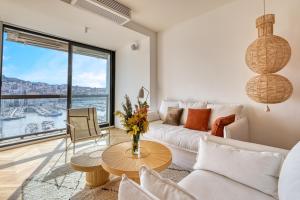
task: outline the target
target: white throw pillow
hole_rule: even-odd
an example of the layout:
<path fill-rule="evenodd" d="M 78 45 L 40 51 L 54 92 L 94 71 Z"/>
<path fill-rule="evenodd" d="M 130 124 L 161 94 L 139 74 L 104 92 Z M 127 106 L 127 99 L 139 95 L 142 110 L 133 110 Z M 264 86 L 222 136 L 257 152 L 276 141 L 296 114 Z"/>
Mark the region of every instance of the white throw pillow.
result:
<path fill-rule="evenodd" d="M 163 178 L 156 172 L 144 166 L 143 165 L 140 169 L 140 183 L 142 188 L 148 191 L 154 195 L 158 198 L 162 200 L 196 200 L 196 198 L 192 195 L 187 192 L 181 187 L 172 181 L 168 179 Z"/>
<path fill-rule="evenodd" d="M 245 150 L 237 148 L 232 146 L 220 144 L 210 141 L 206 138 L 201 138 L 199 145 L 199 150 L 196 162 L 193 169 L 206 170 L 211 171 L 224 176 L 253 188 L 277 198 L 277 194 L 278 182 L 279 173 L 284 156 L 279 153 L 267 152 L 262 152 Z"/>
<path fill-rule="evenodd" d="M 168 107 L 179 107 L 179 103 L 178 101 L 168 100 L 163 100 L 160 106 L 159 112 L 160 118 L 160 119 L 164 121 L 167 115 Z"/>
<path fill-rule="evenodd" d="M 243 107 L 242 105 L 228 104 L 207 104 L 207 108 L 211 108 L 211 114 L 208 126 L 208 127 L 210 130 L 212 126 L 216 119 L 220 117 L 224 117 L 230 115 L 235 114 L 236 119 L 240 118 L 240 117 Z"/>
<path fill-rule="evenodd" d="M 281 200 L 296 200 L 300 199 L 300 142 L 298 142 L 292 149 L 288 154 L 284 162 L 280 173 L 278 186 L 279 198 Z"/>
<path fill-rule="evenodd" d="M 150 122 L 160 120 L 160 117 L 158 112 L 153 111 L 149 111 L 148 114 L 147 120 Z"/>
<path fill-rule="evenodd" d="M 128 179 L 126 175 L 123 175 L 120 183 L 118 195 L 118 200 L 127 200 L 131 199 L 140 200 L 160 200 L 147 191 L 142 189 L 139 185 L 132 181 L 133 180 Z"/>
<path fill-rule="evenodd" d="M 179 102 L 179 108 L 183 108 L 184 109 L 182 114 L 180 124 L 184 125 L 186 122 L 188 114 L 188 110 L 189 108 L 200 109 L 206 108 L 207 104 L 207 102 L 203 101 L 188 102 L 180 101 Z"/>

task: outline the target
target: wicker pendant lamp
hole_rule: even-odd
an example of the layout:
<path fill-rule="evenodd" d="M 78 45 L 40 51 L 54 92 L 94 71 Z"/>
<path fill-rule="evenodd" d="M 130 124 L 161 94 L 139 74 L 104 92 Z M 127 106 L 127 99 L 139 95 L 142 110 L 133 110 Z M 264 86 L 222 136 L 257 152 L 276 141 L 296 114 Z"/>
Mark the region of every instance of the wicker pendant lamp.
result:
<path fill-rule="evenodd" d="M 255 101 L 260 103 L 271 104 L 281 103 L 289 98 L 291 93 L 292 93 L 292 86 L 289 80 L 286 78 L 280 75 L 276 74 L 262 74 L 264 75 L 259 75 L 252 78 L 248 81 L 246 88 L 248 96 Z"/>
<path fill-rule="evenodd" d="M 275 14 L 266 14 L 256 19 L 256 26 L 258 29 L 258 37 L 248 48 L 246 54 L 246 63 L 251 70 L 256 73 L 261 74 L 254 77 L 248 81 L 246 87 L 247 95 L 253 100 L 257 102 L 267 104 L 271 104 L 280 103 L 287 100 L 291 96 L 293 89 L 291 82 L 287 79 L 281 75 L 273 74 L 277 72 L 283 68 L 288 62 L 291 56 L 291 49 L 288 42 L 284 38 L 274 35 L 273 34 L 273 25 L 275 22 Z M 267 111 L 271 110 L 267 105 Z M 264 9 L 265 7 L 265 0 L 264 2 Z"/>

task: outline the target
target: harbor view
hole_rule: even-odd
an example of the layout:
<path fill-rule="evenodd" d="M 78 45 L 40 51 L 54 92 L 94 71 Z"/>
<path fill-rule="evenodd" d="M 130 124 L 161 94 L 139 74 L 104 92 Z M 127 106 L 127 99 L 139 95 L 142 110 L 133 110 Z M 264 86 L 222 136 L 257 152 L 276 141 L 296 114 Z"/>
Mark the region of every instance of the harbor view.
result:
<path fill-rule="evenodd" d="M 27 99 L 2 99 L 1 102 L 0 138 L 4 138 L 20 135 L 29 134 L 60 129 L 64 129 L 66 127 L 67 99 L 64 97 L 62 98 Z M 99 123 L 103 123 L 108 121 L 108 95 L 105 89 L 101 88 L 95 88 L 75 86 L 72 89 L 72 108 L 92 107 L 96 107 Z M 8 94 L 36 94 L 40 95 L 44 92 L 47 94 L 58 94 L 63 96 L 66 94 L 67 89 L 65 85 L 54 85 L 43 83 L 34 83 L 14 78 L 3 77 L 2 95 L 4 96 Z M 52 89 L 56 87 L 56 91 Z"/>

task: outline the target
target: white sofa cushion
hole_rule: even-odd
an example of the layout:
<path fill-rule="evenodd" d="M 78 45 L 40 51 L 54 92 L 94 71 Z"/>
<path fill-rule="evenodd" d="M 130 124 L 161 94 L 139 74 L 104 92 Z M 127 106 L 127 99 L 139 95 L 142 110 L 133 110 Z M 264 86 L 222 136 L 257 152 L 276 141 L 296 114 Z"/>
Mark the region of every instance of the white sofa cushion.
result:
<path fill-rule="evenodd" d="M 199 199 L 208 200 L 275 200 L 272 197 L 247 186 L 215 173 L 203 170 L 195 170 L 177 184 L 182 187 L 187 191 Z M 219 164 L 222 165 L 222 163 Z"/>
<path fill-rule="evenodd" d="M 207 104 L 207 108 L 211 108 L 212 109 L 210 118 L 209 123 L 209 128 L 210 130 L 212 126 L 216 119 L 220 117 L 223 117 L 234 114 L 236 115 L 236 120 L 239 119 L 242 111 L 243 107 L 242 105 L 230 104 Z"/>
<path fill-rule="evenodd" d="M 278 189 L 279 195 L 279 199 L 282 200 L 296 200 L 300 199 L 300 142 L 297 143 L 288 154 L 284 162 L 280 173 Z"/>
<path fill-rule="evenodd" d="M 248 126 L 248 120 L 246 117 L 242 117 L 242 118 L 236 120 L 235 122 L 228 125 L 224 127 L 224 138 L 229 138 L 241 141 L 249 141 Z"/>
<path fill-rule="evenodd" d="M 126 177 L 126 175 L 123 175 L 120 183 L 118 195 L 118 200 L 125 200 L 132 199 L 134 196 L 134 199 L 139 200 L 160 200 L 146 190 L 142 189 L 141 187 L 131 180 Z"/>
<path fill-rule="evenodd" d="M 279 153 L 267 152 L 261 152 L 245 150 L 233 147 L 234 146 L 224 145 L 209 141 L 207 138 L 201 138 L 199 145 L 199 150 L 196 162 L 194 166 L 194 169 L 208 170 L 219 174 L 256 189 L 267 194 L 277 197 L 277 193 L 278 179 L 281 166 L 284 156 Z"/>
<path fill-rule="evenodd" d="M 185 124 L 187 119 L 188 113 L 188 109 L 191 108 L 198 109 L 202 109 L 207 107 L 207 102 L 205 101 L 193 101 L 195 102 L 187 101 L 179 101 L 179 108 L 183 108 L 183 112 L 181 118 L 180 124 L 183 125 Z"/>
<path fill-rule="evenodd" d="M 160 119 L 164 121 L 166 117 L 168 109 L 168 107 L 179 107 L 179 101 L 169 100 L 163 100 L 161 103 L 159 110 Z"/>
<path fill-rule="evenodd" d="M 207 135 L 210 133 L 201 131 L 193 130 L 185 128 L 181 125 L 182 126 L 175 126 L 164 124 L 163 125 L 161 120 L 159 121 L 151 122 L 149 125 L 149 131 L 145 134 L 143 134 L 143 139 L 153 140 L 156 141 L 165 143 L 175 148 L 177 148 L 192 152 L 197 153 L 198 151 L 199 140 L 201 136 Z"/>
<path fill-rule="evenodd" d="M 141 187 L 146 190 L 148 191 L 158 198 L 162 200 L 183 200 L 181 199 L 188 200 L 196 200 L 196 198 L 191 195 L 178 185 L 169 179 L 163 178 L 156 172 L 144 166 L 143 165 L 140 169 L 140 179 Z"/>

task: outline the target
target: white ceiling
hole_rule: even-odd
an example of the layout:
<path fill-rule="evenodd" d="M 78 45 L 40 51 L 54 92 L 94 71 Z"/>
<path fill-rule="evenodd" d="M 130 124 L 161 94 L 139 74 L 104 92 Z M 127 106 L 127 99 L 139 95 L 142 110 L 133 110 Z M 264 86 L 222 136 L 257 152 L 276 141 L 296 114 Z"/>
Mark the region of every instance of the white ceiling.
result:
<path fill-rule="evenodd" d="M 120 26 L 102 17 L 85 10 L 80 9 L 58 0 L 0 0 L 0 20 L 12 24 L 61 37 L 75 41 L 113 50 L 135 41 L 145 39 L 145 36 L 122 26 Z M 235 0 L 117 0 L 132 9 L 132 17 L 134 21 L 143 25 L 155 31 L 161 31 L 183 21 L 202 14 L 225 4 Z M 89 31 L 86 35 L 84 31 L 85 26 L 89 27 Z"/>
<path fill-rule="evenodd" d="M 59 0 L 0 0 L 0 21 L 11 23 L 19 26 L 54 35 L 75 41 L 113 50 L 115 50 L 119 47 L 123 46 L 135 41 L 140 40 L 145 38 L 145 36 L 121 26 L 118 25 L 97 15 L 84 10 L 79 9 Z M 86 26 L 90 28 L 88 34 L 84 33 L 84 27 Z"/>
<path fill-rule="evenodd" d="M 221 6 L 235 0 L 117 0 L 125 5 L 126 5 L 132 9 L 132 17 L 134 21 L 139 23 L 155 31 L 161 31 L 183 21 L 202 14 L 206 12 Z"/>

